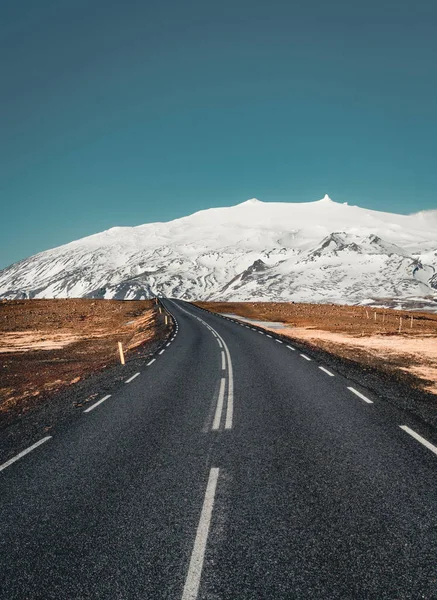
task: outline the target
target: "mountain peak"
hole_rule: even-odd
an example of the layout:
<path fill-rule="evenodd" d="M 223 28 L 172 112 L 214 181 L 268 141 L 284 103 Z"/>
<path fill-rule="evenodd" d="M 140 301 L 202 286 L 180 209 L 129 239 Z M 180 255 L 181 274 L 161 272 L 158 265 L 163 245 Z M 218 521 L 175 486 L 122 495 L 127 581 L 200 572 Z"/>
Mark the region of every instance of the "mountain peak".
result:
<path fill-rule="evenodd" d="M 239 204 L 242 205 L 257 205 L 262 204 L 264 203 L 256 198 L 251 198 L 253 199 L 248 199 L 248 200 L 241 203 Z"/>
<path fill-rule="evenodd" d="M 156 296 L 227 301 L 268 301 L 343 302 L 355 304 L 376 299 L 380 302 L 400 305 L 416 302 L 418 307 L 437 310 L 437 262 L 436 223 L 430 216 L 411 216 L 390 214 L 354 206 L 348 207 L 325 196 L 314 202 L 262 202 L 254 197 L 234 206 L 211 208 L 166 223 L 149 223 L 135 227 L 115 228 L 36 255 L 0 271 L 0 298 L 99 297 L 132 300 Z"/>

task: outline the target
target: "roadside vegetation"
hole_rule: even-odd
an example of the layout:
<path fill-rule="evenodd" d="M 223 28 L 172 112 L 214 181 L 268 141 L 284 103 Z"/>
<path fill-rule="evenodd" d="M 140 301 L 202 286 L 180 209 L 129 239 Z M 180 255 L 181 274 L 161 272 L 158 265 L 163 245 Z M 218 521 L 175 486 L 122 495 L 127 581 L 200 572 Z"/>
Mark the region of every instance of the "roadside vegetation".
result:
<path fill-rule="evenodd" d="M 118 342 L 122 343 L 127 362 L 131 352 L 140 346 L 150 344 L 165 335 L 164 315 L 160 314 L 153 301 L 126 301 L 75 299 L 59 300 L 25 300 L 3 301 L 0 305 L 0 425 L 6 423 L 48 400 L 53 393 L 76 383 L 91 374 L 119 361 Z"/>

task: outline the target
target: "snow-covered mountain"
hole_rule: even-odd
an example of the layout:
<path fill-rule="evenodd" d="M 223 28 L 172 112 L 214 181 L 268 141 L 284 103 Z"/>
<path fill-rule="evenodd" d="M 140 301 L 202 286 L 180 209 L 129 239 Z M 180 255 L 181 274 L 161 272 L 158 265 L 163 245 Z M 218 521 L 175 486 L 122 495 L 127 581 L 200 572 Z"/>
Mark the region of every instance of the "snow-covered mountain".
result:
<path fill-rule="evenodd" d="M 401 306 L 437 308 L 437 211 L 427 211 L 408 216 L 385 213 L 337 203 L 325 196 L 322 200 L 310 203 L 265 203 L 252 199 L 233 207 L 209 209 L 166 223 L 155 223 L 132 227 L 117 227 L 33 256 L 0 271 L 0 298 L 43 298 L 82 297 L 138 299 L 159 295 L 185 299 L 302 301 L 344 303 L 371 303 Z"/>

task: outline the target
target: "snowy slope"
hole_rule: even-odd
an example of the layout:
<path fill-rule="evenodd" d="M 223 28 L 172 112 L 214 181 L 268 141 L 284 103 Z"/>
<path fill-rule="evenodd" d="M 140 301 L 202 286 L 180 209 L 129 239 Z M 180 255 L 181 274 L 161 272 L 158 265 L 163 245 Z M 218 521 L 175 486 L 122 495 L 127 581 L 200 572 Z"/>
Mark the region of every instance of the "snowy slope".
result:
<path fill-rule="evenodd" d="M 427 211 L 408 216 L 379 212 L 333 202 L 326 196 L 322 200 L 310 203 L 265 203 L 253 199 L 233 207 L 210 209 L 166 223 L 156 223 L 133 227 L 117 227 L 33 256 L 0 271 L 0 298 L 92 297 L 134 299 L 160 295 L 186 299 L 283 300 L 354 303 L 368 302 L 433 308 L 437 306 L 437 211 Z"/>

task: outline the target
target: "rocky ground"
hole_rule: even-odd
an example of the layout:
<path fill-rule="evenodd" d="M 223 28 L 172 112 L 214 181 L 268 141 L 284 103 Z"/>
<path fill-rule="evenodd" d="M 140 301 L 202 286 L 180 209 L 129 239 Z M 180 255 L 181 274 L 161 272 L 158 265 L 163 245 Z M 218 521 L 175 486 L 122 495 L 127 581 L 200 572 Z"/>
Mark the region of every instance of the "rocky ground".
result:
<path fill-rule="evenodd" d="M 106 367 L 119 363 L 118 342 L 122 342 L 127 362 L 141 350 L 154 347 L 166 336 L 168 328 L 153 301 L 127 301 L 71 299 L 67 300 L 28 300 L 2 301 L 0 307 L 0 428 L 46 403 L 58 392 L 76 384 L 101 371 Z"/>

